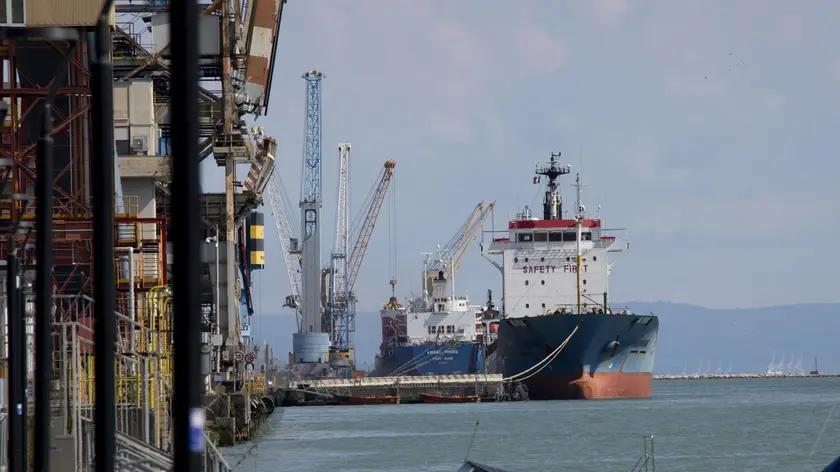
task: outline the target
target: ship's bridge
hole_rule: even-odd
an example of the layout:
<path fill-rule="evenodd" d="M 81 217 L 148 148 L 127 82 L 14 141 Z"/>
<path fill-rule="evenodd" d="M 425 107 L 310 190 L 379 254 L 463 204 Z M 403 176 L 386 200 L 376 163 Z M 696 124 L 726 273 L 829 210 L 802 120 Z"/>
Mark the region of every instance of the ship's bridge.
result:
<path fill-rule="evenodd" d="M 516 219 L 510 221 L 506 237 L 494 237 L 487 249 L 488 254 L 500 254 L 509 249 L 522 249 L 543 246 L 566 245 L 577 242 L 577 221 L 573 219 L 550 220 L 538 219 Z M 595 248 L 603 248 L 611 252 L 618 252 L 623 250 L 623 246 L 615 236 L 606 234 L 622 230 L 602 228 L 601 219 L 584 219 L 581 223 L 581 244 L 584 250 Z"/>

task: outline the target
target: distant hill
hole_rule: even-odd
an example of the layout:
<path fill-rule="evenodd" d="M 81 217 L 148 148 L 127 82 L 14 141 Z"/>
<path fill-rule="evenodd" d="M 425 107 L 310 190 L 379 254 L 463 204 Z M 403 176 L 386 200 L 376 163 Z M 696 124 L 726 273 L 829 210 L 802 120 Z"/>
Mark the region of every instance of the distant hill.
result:
<path fill-rule="evenodd" d="M 684 369 L 689 373 L 709 369 L 715 371 L 719 366 L 725 371 L 731 366 L 733 372 L 758 372 L 765 371 L 775 352 L 775 361 L 797 359 L 802 355 L 802 366 L 806 371 L 813 368 L 814 356 L 818 356 L 820 371 L 840 372 L 840 345 L 835 338 L 840 331 L 840 304 L 807 304 L 746 309 L 711 309 L 691 305 L 665 302 L 628 302 L 616 306 L 626 306 L 638 313 L 656 313 L 660 318 L 660 333 L 656 361 L 656 372 L 661 373 L 682 373 Z M 292 314 L 255 316 L 255 336 L 272 344 L 277 357 L 283 359 L 292 346 L 292 334 L 297 328 Z M 380 342 L 380 324 L 378 313 L 357 313 L 355 339 L 357 358 L 360 364 L 372 363 Z"/>

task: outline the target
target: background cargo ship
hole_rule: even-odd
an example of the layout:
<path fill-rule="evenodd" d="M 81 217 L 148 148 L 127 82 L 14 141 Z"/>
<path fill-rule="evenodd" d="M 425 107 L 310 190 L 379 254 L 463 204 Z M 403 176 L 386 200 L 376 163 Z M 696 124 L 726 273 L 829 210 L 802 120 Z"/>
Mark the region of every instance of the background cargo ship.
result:
<path fill-rule="evenodd" d="M 503 274 L 503 303 L 497 341 L 487 348 L 489 369 L 525 383 L 531 399 L 574 399 L 648 397 L 652 395 L 652 375 L 659 323 L 658 317 L 653 315 L 641 316 L 609 308 L 608 281 L 611 268 L 607 253 L 622 251 L 624 244 L 603 227 L 600 218 L 588 218 L 580 197 L 580 174 L 576 178 L 577 202 L 574 216 L 570 218 L 565 214 L 557 182 L 558 177 L 570 173 L 570 166 L 560 166 L 557 153 L 551 156 L 550 162 L 537 166 L 534 183 L 539 184 L 542 177 L 547 179 L 543 207 L 543 219 L 533 217 L 528 206 L 509 222 L 506 238 L 495 238 L 485 249 L 488 254 L 502 255 L 502 263 L 490 260 Z"/>
<path fill-rule="evenodd" d="M 452 375 L 484 372 L 485 326 L 483 319 L 483 307 L 471 305 L 468 295 L 455 295 L 455 274 L 476 233 L 493 208 L 493 203 L 486 207 L 479 202 L 464 224 L 443 248 L 438 247 L 433 261 L 426 253 L 422 275 L 422 295 L 409 298 L 403 307 L 393 295 L 380 312 L 382 327 L 382 342 L 376 364 L 376 375 Z"/>

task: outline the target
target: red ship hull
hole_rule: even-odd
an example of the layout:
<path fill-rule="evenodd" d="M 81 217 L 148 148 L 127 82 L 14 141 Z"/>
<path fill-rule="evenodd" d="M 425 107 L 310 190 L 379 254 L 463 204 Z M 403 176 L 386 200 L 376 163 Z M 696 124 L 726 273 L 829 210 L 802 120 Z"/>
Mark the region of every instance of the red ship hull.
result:
<path fill-rule="evenodd" d="M 652 381 L 653 377 L 651 373 L 597 372 L 591 374 L 550 372 L 552 373 L 540 373 L 524 381 L 529 391 L 529 398 L 533 400 L 601 399 L 622 398 L 648 398 L 652 396 Z"/>
<path fill-rule="evenodd" d="M 467 403 L 480 402 L 480 396 L 442 396 L 423 393 L 421 396 L 423 403 Z"/>
<path fill-rule="evenodd" d="M 380 397 L 370 396 L 359 397 L 340 395 L 333 395 L 339 405 L 369 405 L 392 404 L 400 404 L 400 397 L 396 396 L 384 396 Z"/>

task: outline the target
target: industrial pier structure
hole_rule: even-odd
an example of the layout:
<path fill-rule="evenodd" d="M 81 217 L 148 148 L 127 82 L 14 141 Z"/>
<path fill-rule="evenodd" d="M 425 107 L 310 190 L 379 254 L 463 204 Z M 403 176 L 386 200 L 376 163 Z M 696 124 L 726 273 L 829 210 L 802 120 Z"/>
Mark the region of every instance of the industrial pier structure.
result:
<path fill-rule="evenodd" d="M 97 398 L 94 380 L 95 351 L 94 326 L 97 284 L 103 277 L 101 267 L 109 267 L 115 282 L 117 334 L 115 354 L 118 459 L 171 469 L 173 365 L 173 300 L 171 286 L 173 192 L 171 186 L 173 161 L 189 157 L 173 155 L 172 89 L 169 2 L 164 0 L 116 0 L 110 14 L 108 33 L 113 79 L 114 196 L 111 207 L 93 207 L 96 188 L 93 133 L 94 36 L 89 33 L 97 22 L 104 0 L 29 0 L 8 2 L 2 22 L 5 27 L 78 27 L 78 36 L 71 41 L 56 39 L 3 39 L 0 46 L 3 74 L 0 97 L 8 109 L 0 136 L 0 178 L 4 183 L 0 202 L 0 261 L 9 261 L 12 245 L 18 264 L 24 328 L 22 334 L 27 361 L 23 364 L 31 380 L 33 372 L 36 241 L 45 237 L 52 241 L 52 280 L 54 307 L 51 405 L 53 462 L 77 471 L 92 464 L 94 409 Z M 238 434 L 257 413 L 274 409 L 265 380 L 271 369 L 267 346 L 261 353 L 249 335 L 250 317 L 254 314 L 250 290 L 255 271 L 264 267 L 263 216 L 255 212 L 274 168 L 275 143 L 272 138 L 250 136 L 244 120 L 267 113 L 278 34 L 286 0 L 219 0 L 199 5 L 198 34 L 200 83 L 198 97 L 199 160 L 211 157 L 225 169 L 224 193 L 204 193 L 199 197 L 203 237 L 194 242 L 201 246 L 202 372 L 208 397 L 208 421 Z M 46 103 L 52 103 L 52 235 L 40 235 L 34 230 L 38 168 L 35 154 Z M 114 214 L 114 259 L 105 264 L 94 260 L 95 214 L 105 211 Z M 2 272 L 0 307 L 0 382 L 7 383 L 5 366 L 9 363 L 8 307 L 10 300 L 6 275 Z M 246 415 L 218 414 L 214 399 L 230 395 L 249 397 L 242 403 Z M 11 455 L 22 452 L 7 450 L 4 437 L 0 465 Z M 5 431 L 8 409 L 0 417 Z M 211 445 L 207 457 L 216 457 Z"/>

